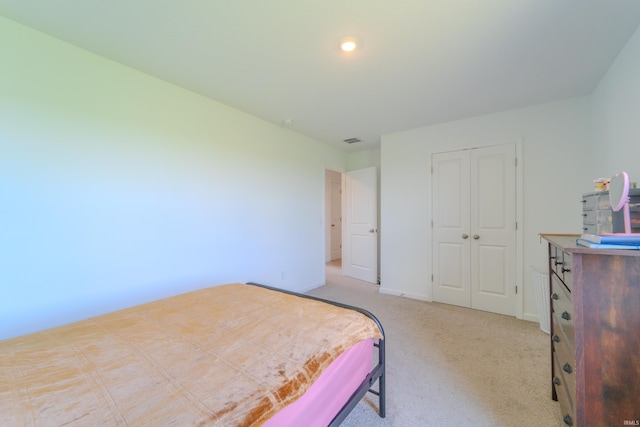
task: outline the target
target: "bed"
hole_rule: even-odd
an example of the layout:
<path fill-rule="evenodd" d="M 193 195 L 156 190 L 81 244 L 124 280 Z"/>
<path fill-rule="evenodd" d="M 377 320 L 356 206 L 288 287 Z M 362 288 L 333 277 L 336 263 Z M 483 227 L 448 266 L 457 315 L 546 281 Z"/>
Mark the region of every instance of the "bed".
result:
<path fill-rule="evenodd" d="M 385 376 L 384 331 L 378 320 L 366 310 L 252 283 L 214 286 L 0 342 L 0 426 L 79 426 L 90 425 L 113 426 L 171 425 L 182 426 L 338 426 L 367 392 L 377 394 L 379 417 L 385 417 Z"/>

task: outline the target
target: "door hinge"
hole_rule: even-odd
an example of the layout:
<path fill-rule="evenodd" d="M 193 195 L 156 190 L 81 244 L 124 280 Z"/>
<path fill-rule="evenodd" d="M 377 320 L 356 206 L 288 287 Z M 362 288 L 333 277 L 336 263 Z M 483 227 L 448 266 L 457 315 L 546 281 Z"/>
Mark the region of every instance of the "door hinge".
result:
<path fill-rule="evenodd" d="M 516 284 L 515 289 L 515 294 L 518 294 L 518 287 Z"/>
<path fill-rule="evenodd" d="M 434 172 L 434 168 L 432 164 L 431 169 L 431 174 L 435 173 Z"/>
<path fill-rule="evenodd" d="M 431 278 L 432 283 L 434 280 L 434 276 L 432 273 Z"/>
<path fill-rule="evenodd" d="M 517 231 L 518 227 L 518 223 L 516 220 L 515 224 L 515 228 Z"/>
<path fill-rule="evenodd" d="M 514 160 L 514 164 L 516 168 L 518 165 L 518 159 L 517 156 Z"/>

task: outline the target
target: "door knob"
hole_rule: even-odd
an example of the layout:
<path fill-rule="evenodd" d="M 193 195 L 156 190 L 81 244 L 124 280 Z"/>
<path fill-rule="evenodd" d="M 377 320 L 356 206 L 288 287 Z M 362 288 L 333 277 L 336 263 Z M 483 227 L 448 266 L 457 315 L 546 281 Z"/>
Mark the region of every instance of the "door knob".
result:
<path fill-rule="evenodd" d="M 479 235 L 475 234 L 473 235 L 473 239 L 477 240 L 481 237 Z"/>
<path fill-rule="evenodd" d="M 462 234 L 462 237 L 463 239 L 467 239 L 469 237 L 468 234 Z"/>
<path fill-rule="evenodd" d="M 373 228 L 368 231 L 371 233 L 375 233 L 375 229 Z"/>

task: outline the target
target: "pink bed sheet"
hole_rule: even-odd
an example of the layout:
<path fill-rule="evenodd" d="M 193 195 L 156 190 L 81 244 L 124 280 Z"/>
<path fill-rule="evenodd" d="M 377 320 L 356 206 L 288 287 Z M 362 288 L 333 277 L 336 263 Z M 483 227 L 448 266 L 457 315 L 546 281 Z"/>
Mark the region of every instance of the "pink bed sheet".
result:
<path fill-rule="evenodd" d="M 373 339 L 367 339 L 355 345 L 338 357 L 321 375 L 317 380 L 302 397 L 279 412 L 265 423 L 263 427 L 305 426 L 310 427 L 326 427 L 331 421 L 366 377 L 371 370 L 373 365 L 372 353 L 373 349 Z"/>

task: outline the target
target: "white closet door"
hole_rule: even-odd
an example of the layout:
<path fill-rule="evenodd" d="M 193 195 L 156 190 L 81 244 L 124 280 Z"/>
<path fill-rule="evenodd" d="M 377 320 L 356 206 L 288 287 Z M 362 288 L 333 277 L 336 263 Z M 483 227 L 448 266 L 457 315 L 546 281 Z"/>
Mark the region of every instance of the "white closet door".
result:
<path fill-rule="evenodd" d="M 516 184 L 515 145 L 503 145 L 470 150 L 471 182 L 471 207 L 470 214 L 472 235 L 471 246 L 471 306 L 476 309 L 514 316 L 516 310 L 515 279 L 516 263 Z"/>
<path fill-rule="evenodd" d="M 514 316 L 516 309 L 515 286 L 516 253 L 515 144 L 436 154 L 432 157 L 433 174 L 433 295 L 434 301 Z"/>
<path fill-rule="evenodd" d="M 433 155 L 433 230 L 434 234 L 433 261 L 434 278 L 432 291 L 434 301 L 466 307 L 471 307 L 470 274 L 470 226 L 469 151 L 459 151 L 457 152 L 441 153 Z"/>

